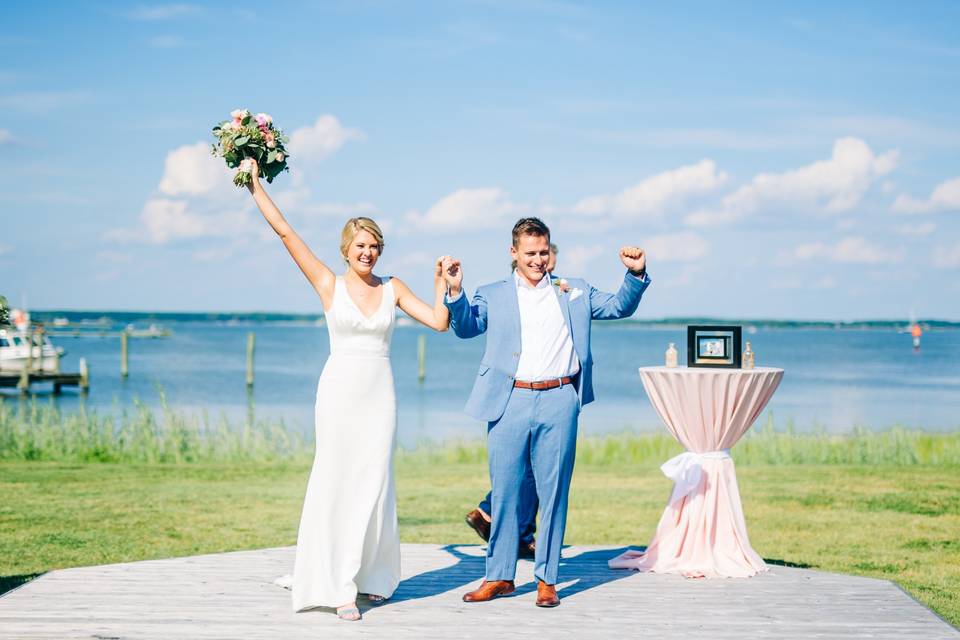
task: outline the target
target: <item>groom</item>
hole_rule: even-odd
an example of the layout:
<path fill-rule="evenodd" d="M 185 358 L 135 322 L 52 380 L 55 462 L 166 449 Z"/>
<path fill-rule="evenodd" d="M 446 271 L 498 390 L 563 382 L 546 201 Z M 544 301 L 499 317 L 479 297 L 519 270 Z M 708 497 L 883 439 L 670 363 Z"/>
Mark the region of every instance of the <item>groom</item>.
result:
<path fill-rule="evenodd" d="M 574 462 L 579 407 L 593 400 L 590 342 L 591 320 L 627 318 L 635 311 L 650 280 L 646 274 L 644 251 L 635 247 L 622 247 L 619 257 L 628 270 L 618 294 L 600 292 L 581 279 L 553 280 L 546 274 L 551 245 L 549 228 L 538 218 L 523 218 L 514 225 L 510 253 L 517 267 L 510 279 L 478 287 L 471 305 L 462 291 L 462 271 L 457 260 L 446 259 L 444 270 L 451 327 L 459 338 L 470 338 L 488 332 L 485 352 L 465 410 L 468 415 L 488 423 L 488 453 L 492 490 L 492 521 L 486 561 L 486 578 L 478 589 L 462 596 L 465 602 L 482 602 L 513 593 L 517 558 L 521 484 L 528 468 L 532 468 L 540 504 L 540 535 L 536 544 L 534 573 L 537 580 L 537 607 L 553 607 L 560 604 L 556 589 L 570 483 Z"/>

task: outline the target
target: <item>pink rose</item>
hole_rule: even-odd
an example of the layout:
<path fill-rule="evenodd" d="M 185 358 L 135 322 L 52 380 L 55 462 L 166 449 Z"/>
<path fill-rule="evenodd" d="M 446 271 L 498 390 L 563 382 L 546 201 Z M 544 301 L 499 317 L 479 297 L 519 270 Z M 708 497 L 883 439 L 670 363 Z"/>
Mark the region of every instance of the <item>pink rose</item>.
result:
<path fill-rule="evenodd" d="M 242 109 L 244 110 L 237 110 L 231 111 L 231 116 L 234 120 L 234 121 L 238 123 L 242 121 L 246 117 L 250 115 L 248 110 Z"/>
<path fill-rule="evenodd" d="M 259 113 L 254 117 L 258 123 L 262 125 L 267 125 L 271 124 L 273 120 L 271 116 L 265 113 Z"/>

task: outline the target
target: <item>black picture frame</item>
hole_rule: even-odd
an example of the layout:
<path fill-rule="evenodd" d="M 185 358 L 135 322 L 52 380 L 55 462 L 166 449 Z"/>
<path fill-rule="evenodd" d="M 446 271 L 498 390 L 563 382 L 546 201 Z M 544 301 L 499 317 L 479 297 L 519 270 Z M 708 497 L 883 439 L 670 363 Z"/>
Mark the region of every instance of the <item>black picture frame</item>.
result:
<path fill-rule="evenodd" d="M 689 325 L 687 329 L 687 367 L 741 368 L 742 360 L 742 327 L 737 325 Z"/>

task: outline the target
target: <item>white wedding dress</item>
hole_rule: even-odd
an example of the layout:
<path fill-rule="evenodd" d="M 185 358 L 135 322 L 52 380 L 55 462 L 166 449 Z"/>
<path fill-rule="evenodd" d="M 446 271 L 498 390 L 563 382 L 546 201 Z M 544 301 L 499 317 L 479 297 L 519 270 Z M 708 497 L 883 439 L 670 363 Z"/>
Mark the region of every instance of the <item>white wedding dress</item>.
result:
<path fill-rule="evenodd" d="M 354 602 L 358 592 L 391 597 L 400 579 L 400 550 L 392 460 L 396 429 L 396 401 L 389 351 L 395 320 L 395 294 L 389 277 L 382 280 L 382 301 L 370 318 L 365 316 L 349 296 L 344 280 L 337 276 L 332 304 L 326 315 L 331 351 L 318 382 L 315 411 L 316 452 L 301 515 L 292 585 L 293 611 L 321 606 L 334 607 Z"/>

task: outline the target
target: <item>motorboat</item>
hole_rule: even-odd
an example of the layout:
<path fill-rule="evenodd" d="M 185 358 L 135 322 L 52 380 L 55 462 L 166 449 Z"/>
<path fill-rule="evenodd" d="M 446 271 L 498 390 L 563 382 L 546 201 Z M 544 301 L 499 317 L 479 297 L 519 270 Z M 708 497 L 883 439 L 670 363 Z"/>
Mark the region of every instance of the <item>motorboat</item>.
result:
<path fill-rule="evenodd" d="M 22 371 L 30 361 L 33 371 L 55 372 L 59 371 L 60 358 L 65 354 L 64 348 L 54 346 L 47 335 L 38 331 L 31 335 L 11 325 L 1 325 L 0 330 L 0 372 Z"/>

